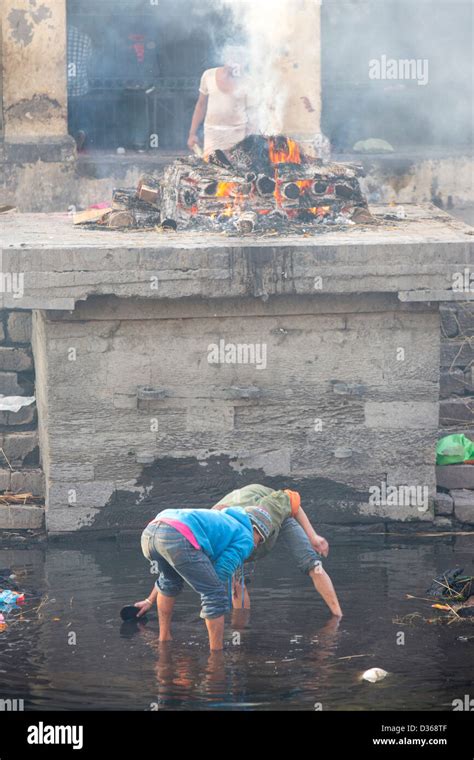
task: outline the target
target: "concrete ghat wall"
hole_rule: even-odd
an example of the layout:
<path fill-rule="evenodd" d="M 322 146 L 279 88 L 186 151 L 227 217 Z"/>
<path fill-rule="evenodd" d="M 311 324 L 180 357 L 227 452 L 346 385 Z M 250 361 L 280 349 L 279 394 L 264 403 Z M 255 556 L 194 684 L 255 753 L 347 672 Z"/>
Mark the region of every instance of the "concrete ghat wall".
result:
<path fill-rule="evenodd" d="M 432 518 L 431 510 L 422 515 L 415 506 L 377 507 L 367 505 L 369 485 L 426 485 L 434 496 L 434 446 L 438 431 L 439 319 L 438 309 L 400 303 L 394 295 L 279 297 L 266 302 L 254 299 L 199 301 L 193 299 L 164 302 L 97 297 L 79 305 L 73 314 L 35 312 L 33 339 L 39 385 L 38 403 L 47 495 L 47 526 L 51 534 L 88 528 L 111 530 L 138 527 L 165 505 L 206 506 L 228 490 L 253 480 L 300 488 L 306 505 L 320 522 L 345 523 Z M 222 339 L 229 343 L 266 345 L 266 366 L 208 363 L 209 346 Z M 153 388 L 157 398 L 148 400 L 136 396 L 139 385 Z M 397 361 L 398 348 L 404 347 L 405 361 Z M 73 348 L 77 359 L 68 360 Z"/>
<path fill-rule="evenodd" d="M 160 153 L 124 157 L 98 155 L 82 156 L 77 162 L 72 137 L 40 139 L 31 144 L 21 142 L 0 144 L 0 165 L 5 181 L 0 183 L 0 203 L 15 205 L 22 212 L 67 211 L 70 207 L 83 208 L 100 201 L 110 200 L 114 187 L 135 187 L 143 174 L 158 172 L 171 157 Z M 473 174 L 474 168 L 473 156 L 445 156 L 429 161 L 415 155 L 408 160 L 381 157 L 377 159 L 351 154 L 342 158 L 363 164 L 367 175 L 362 181 L 363 190 L 371 203 L 422 203 L 433 201 L 442 208 L 473 206 L 474 198 Z"/>

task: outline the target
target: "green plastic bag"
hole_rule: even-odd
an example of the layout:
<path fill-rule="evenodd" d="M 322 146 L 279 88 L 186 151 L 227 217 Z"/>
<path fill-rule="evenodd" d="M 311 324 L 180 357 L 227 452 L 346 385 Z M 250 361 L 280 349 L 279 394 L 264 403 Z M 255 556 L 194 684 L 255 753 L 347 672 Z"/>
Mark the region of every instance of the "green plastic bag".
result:
<path fill-rule="evenodd" d="M 474 442 L 469 439 L 463 434 L 453 434 L 444 437 L 439 440 L 436 447 L 436 464 L 440 465 L 459 464 L 470 460 L 474 462 Z"/>

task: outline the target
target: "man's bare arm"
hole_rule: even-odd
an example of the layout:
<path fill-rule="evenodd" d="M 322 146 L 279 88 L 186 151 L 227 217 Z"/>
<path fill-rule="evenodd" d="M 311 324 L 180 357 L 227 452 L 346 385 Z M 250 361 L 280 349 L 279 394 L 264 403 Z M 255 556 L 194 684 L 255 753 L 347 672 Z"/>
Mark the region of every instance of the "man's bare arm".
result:
<path fill-rule="evenodd" d="M 158 594 L 158 590 L 155 584 L 152 590 L 148 597 L 144 600 L 137 602 L 134 606 L 138 607 L 139 611 L 136 617 L 140 617 L 150 610 L 153 606 L 157 598 Z"/>
<path fill-rule="evenodd" d="M 321 536 L 315 531 L 302 507 L 300 507 L 294 516 L 298 523 L 300 524 L 314 549 L 324 557 L 328 557 L 329 547 L 327 540 Z"/>
<path fill-rule="evenodd" d="M 342 617 L 342 611 L 331 579 L 324 569 L 319 565 L 309 572 L 309 574 L 315 587 L 326 603 L 333 615 L 338 617 Z"/>
<path fill-rule="evenodd" d="M 197 131 L 204 120 L 207 112 L 208 96 L 201 93 L 200 94 L 196 104 L 193 115 L 188 140 L 188 146 L 191 150 L 194 145 L 198 144 Z"/>

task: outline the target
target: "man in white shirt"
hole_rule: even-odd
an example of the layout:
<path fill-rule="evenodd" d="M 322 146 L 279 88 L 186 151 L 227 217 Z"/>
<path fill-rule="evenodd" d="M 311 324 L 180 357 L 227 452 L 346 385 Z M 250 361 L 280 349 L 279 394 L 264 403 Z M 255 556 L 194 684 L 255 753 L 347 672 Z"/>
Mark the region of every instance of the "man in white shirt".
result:
<path fill-rule="evenodd" d="M 248 118 L 248 108 L 246 86 L 242 74 L 241 54 L 237 49 L 233 48 L 228 51 L 227 57 L 228 63 L 221 67 L 206 70 L 202 76 L 199 91 L 199 96 L 193 115 L 187 146 L 192 150 L 199 143 L 197 132 L 202 122 L 204 122 L 204 155 L 208 155 L 218 149 L 224 150 L 232 147 L 247 136 Z"/>

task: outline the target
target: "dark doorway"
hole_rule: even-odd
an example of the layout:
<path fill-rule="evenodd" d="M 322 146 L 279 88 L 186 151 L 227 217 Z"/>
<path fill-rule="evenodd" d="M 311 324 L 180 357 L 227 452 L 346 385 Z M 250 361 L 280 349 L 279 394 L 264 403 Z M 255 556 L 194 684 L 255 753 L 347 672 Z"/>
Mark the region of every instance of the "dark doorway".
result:
<path fill-rule="evenodd" d="M 193 108 L 197 97 L 200 78 L 205 69 L 217 64 L 222 43 L 220 30 L 225 29 L 225 14 L 216 12 L 213 0 L 104 0 L 68 0 L 68 92 L 70 133 L 87 132 L 86 148 L 115 151 L 120 146 L 128 150 L 150 151 L 158 148 L 181 149 L 185 147 Z M 86 85 L 83 66 L 87 66 Z"/>

